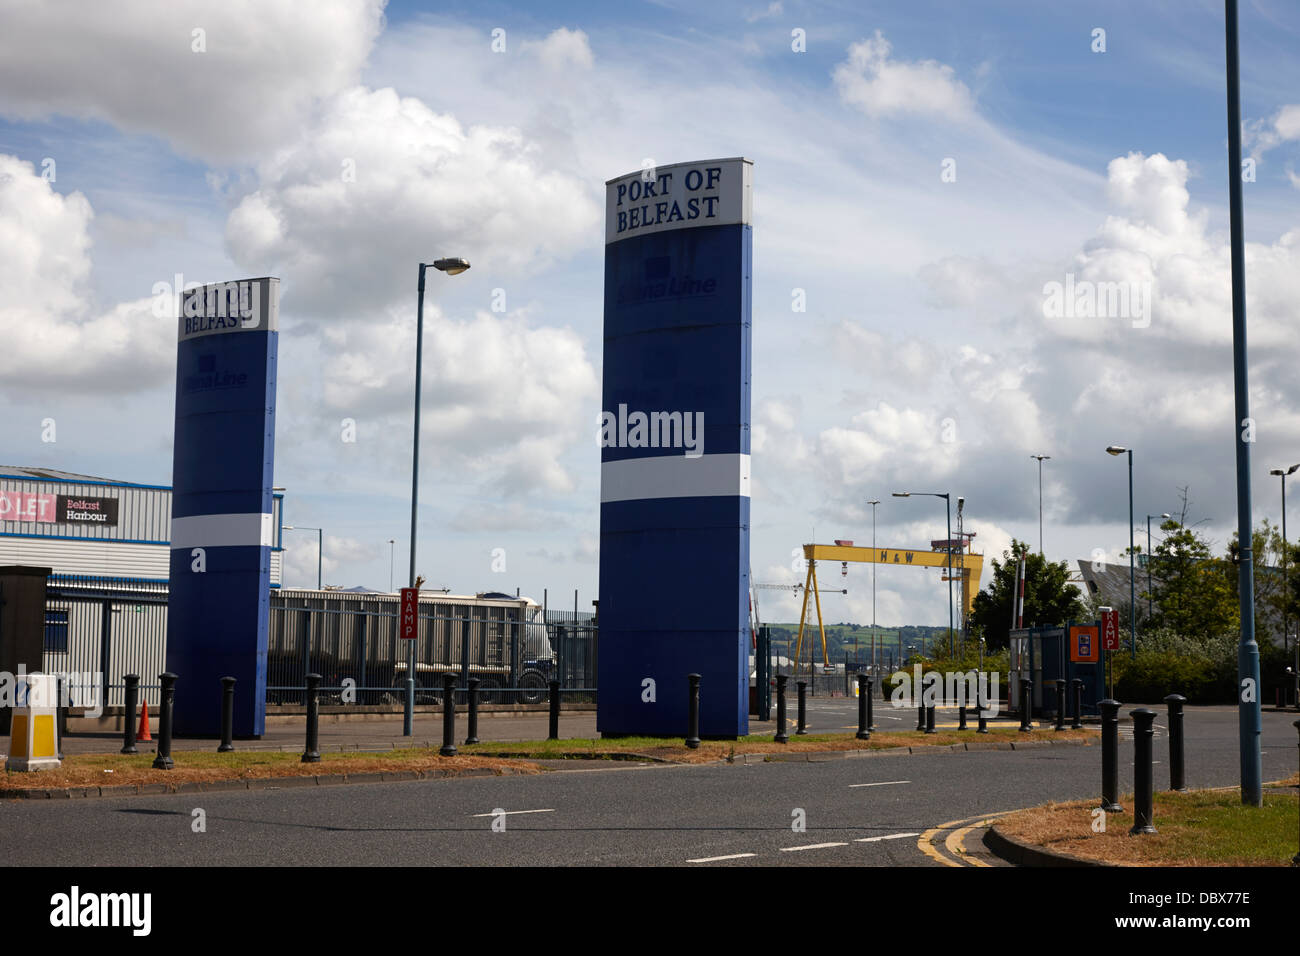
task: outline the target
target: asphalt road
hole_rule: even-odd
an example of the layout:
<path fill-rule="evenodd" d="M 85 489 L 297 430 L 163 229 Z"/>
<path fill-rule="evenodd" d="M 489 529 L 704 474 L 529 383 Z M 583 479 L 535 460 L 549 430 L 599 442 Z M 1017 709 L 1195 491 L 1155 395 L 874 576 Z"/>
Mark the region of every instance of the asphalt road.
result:
<path fill-rule="evenodd" d="M 681 865 L 700 860 L 723 865 L 941 865 L 918 846 L 918 836 L 931 827 L 1045 802 L 1094 796 L 1099 792 L 1100 747 L 1059 746 L 1015 751 L 931 754 L 764 764 L 583 766 L 542 775 L 69 801 L 0 801 L 0 853 L 8 862 L 62 866 L 141 865 Z M 1188 712 L 1188 784 L 1194 788 L 1237 783 L 1236 714 L 1232 708 L 1204 708 Z M 1297 769 L 1295 714 L 1264 714 L 1264 779 L 1283 778 Z M 1156 737 L 1156 786 L 1167 785 L 1167 736 Z M 1132 744 L 1121 740 L 1121 790 L 1131 789 Z M 820 722 L 852 724 L 828 701 L 817 708 Z M 207 832 L 192 832 L 194 809 L 204 810 Z M 800 815 L 807 823 L 803 833 L 791 828 Z M 845 714 L 856 715 L 853 701 L 844 701 Z"/>

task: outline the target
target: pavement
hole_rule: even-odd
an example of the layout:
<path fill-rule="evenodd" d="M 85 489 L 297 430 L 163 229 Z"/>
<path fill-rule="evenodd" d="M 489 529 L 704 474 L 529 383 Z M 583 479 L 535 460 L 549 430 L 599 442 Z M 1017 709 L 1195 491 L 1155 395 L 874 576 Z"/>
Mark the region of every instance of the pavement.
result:
<path fill-rule="evenodd" d="M 1100 782 L 1100 749 L 1095 746 L 1044 746 L 1013 751 L 931 752 L 818 762 L 720 763 L 699 765 L 581 762 L 545 774 L 329 786 L 297 786 L 251 791 L 112 797 L 81 801 L 0 801 L 0 855 L 12 862 L 54 865 L 405 865 L 948 866 L 1001 866 L 978 839 L 983 825 L 997 814 L 1045 802 L 1096 797 Z M 1235 708 L 1189 708 L 1187 770 L 1189 787 L 1233 786 L 1238 778 Z M 1291 714 L 1264 714 L 1264 779 L 1283 778 L 1296 770 L 1297 738 Z M 828 700 L 809 710 L 811 729 L 832 729 L 854 702 Z M 1132 788 L 1133 744 L 1120 739 L 1121 791 Z M 1155 740 L 1156 786 L 1167 785 L 1167 736 Z"/>

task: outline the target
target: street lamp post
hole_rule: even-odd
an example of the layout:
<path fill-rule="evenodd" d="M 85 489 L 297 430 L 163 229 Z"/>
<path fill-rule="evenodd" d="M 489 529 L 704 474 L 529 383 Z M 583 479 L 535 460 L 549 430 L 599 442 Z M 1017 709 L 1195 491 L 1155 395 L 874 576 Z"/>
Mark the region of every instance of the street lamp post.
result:
<path fill-rule="evenodd" d="M 948 598 L 949 622 L 949 647 L 950 657 L 954 655 L 953 636 L 952 567 L 951 538 L 951 520 L 950 493 L 916 493 L 908 492 L 902 493 L 894 492 L 893 497 L 930 496 L 938 497 L 945 500 L 947 519 L 947 539 L 945 543 L 945 550 L 947 554 Z"/>
<path fill-rule="evenodd" d="M 1107 447 L 1106 451 L 1114 457 L 1127 452 L 1128 460 L 1129 485 L 1130 573 L 1130 634 L 1131 656 L 1135 661 L 1136 655 L 1136 636 L 1135 575 L 1133 493 L 1133 461 L 1132 450 L 1121 446 L 1113 445 Z"/>
<path fill-rule="evenodd" d="M 390 585 L 389 592 L 393 592 L 394 565 L 395 549 L 395 539 L 389 539 L 390 549 Z"/>
<path fill-rule="evenodd" d="M 1234 414 L 1232 426 L 1235 448 L 1239 551 L 1238 586 L 1241 629 L 1238 650 L 1239 761 L 1242 803 L 1260 808 L 1263 804 L 1262 785 L 1260 658 L 1255 632 L 1252 505 L 1250 469 L 1253 426 L 1249 438 L 1243 430 L 1253 422 L 1250 411 L 1241 161 L 1241 129 L 1238 48 L 1237 0 L 1225 0 L 1225 57 L 1230 217 L 1230 248 L 1234 377 Z"/>
<path fill-rule="evenodd" d="M 319 528 L 304 526 L 283 525 L 283 530 L 314 530 L 318 531 L 318 580 L 317 591 L 322 589 L 323 537 L 323 531 Z"/>
<path fill-rule="evenodd" d="M 421 261 L 418 274 L 416 362 L 414 398 L 414 423 L 410 547 L 409 588 L 416 588 L 416 568 L 418 484 L 423 328 L 423 305 L 427 264 Z M 412 640 L 408 642 L 407 680 L 403 736 L 413 736 L 413 726 L 415 650 L 416 641 Z M 460 258 L 441 258 L 432 262 L 433 268 L 451 275 L 457 275 L 470 268 L 469 262 Z"/>
<path fill-rule="evenodd" d="M 1286 478 L 1300 469 L 1300 464 L 1294 464 L 1288 470 L 1274 469 L 1270 471 L 1270 475 L 1280 477 L 1282 517 L 1281 522 L 1284 546 L 1282 555 L 1284 614 L 1284 624 L 1283 633 L 1285 650 L 1290 637 L 1288 600 L 1288 561 L 1289 557 L 1286 524 Z M 1296 673 L 1300 675 L 1300 643 L 1297 643 L 1296 649 L 1297 661 Z M 1300 707 L 1300 691 L 1297 691 L 1297 706 Z"/>
<path fill-rule="evenodd" d="M 1040 557 L 1044 555 L 1043 546 L 1043 516 L 1042 503 L 1042 462 L 1045 460 L 1050 460 L 1051 456 L 1043 455 L 1031 455 L 1030 457 L 1038 461 L 1039 508 L 1040 544 Z"/>
<path fill-rule="evenodd" d="M 1147 529 L 1147 542 L 1148 546 L 1146 554 L 1146 560 L 1148 584 L 1148 618 L 1152 617 L 1152 596 L 1151 573 L 1152 554 L 1151 533 L 1150 520 L 1156 516 L 1146 515 Z M 1163 513 L 1158 516 L 1163 519 L 1168 519 L 1172 516 L 1168 513 Z"/>
<path fill-rule="evenodd" d="M 876 531 L 876 506 L 881 502 L 877 498 L 868 502 L 872 507 L 872 524 L 873 528 L 872 539 L 872 547 L 873 553 L 872 570 L 872 671 L 874 676 L 877 667 L 876 648 L 877 643 L 876 630 Z"/>

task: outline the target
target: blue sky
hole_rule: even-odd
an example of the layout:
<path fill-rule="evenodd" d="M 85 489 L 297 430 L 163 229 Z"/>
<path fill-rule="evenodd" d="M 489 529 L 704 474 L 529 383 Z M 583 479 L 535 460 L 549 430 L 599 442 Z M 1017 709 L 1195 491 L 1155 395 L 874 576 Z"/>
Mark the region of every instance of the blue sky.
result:
<path fill-rule="evenodd" d="M 52 7 L 8 6 L 0 13 L 0 270 L 10 300 L 1 310 L 5 461 L 156 483 L 169 479 L 175 330 L 149 315 L 155 284 L 273 274 L 284 280 L 276 483 L 287 487 L 286 521 L 326 527 L 326 582 L 387 587 L 390 537 L 405 578 L 415 264 L 442 255 L 466 255 L 474 269 L 428 287 L 419 569 L 435 586 L 596 595 L 603 181 L 654 161 L 745 155 L 755 162 L 753 565 L 758 581 L 795 581 L 791 550 L 810 539 L 870 537 L 870 497 L 880 498 L 879 541 L 914 545 L 942 532 L 942 511 L 888 495 L 907 486 L 963 494 L 977 543 L 996 556 L 1013 536 L 1037 542 L 1036 453 L 1045 453 L 1046 552 L 1054 559 L 1116 556 L 1128 539 L 1124 469 L 1100 450 L 1113 442 L 1136 448 L 1137 515 L 1176 510 L 1180 487 L 1190 486 L 1191 513 L 1222 547 L 1233 522 L 1231 358 L 1226 307 L 1226 150 L 1221 3 L 1066 3 L 418 4 L 333 0 L 312 6 L 182 1 L 161 15 L 140 2 L 66 21 Z M 1277 515 L 1270 469 L 1300 460 L 1294 304 L 1300 283 L 1300 7 L 1264 2 L 1241 5 L 1243 119 L 1257 178 L 1245 186 L 1251 310 L 1256 516 Z M 1151 322 L 1050 320 L 1042 312 L 1044 285 L 1069 275 L 1153 286 Z M 884 570 L 877 595 L 882 624 L 947 621 L 939 578 Z M 868 574 L 855 569 L 831 617 L 870 620 Z M 315 535 L 301 534 L 287 557 L 288 584 L 315 582 Z M 41 443 L 39 421 L 57 419 L 58 442 Z M 342 419 L 357 421 L 358 442 L 339 441 Z M 356 183 L 340 184 L 339 164 L 355 160 Z M 805 290 L 808 312 L 791 312 L 792 290 Z M 507 571 L 491 571 L 493 549 L 506 549 Z M 806 52 L 792 51 L 792 30 L 805 31 Z M 1092 52 L 1094 29 L 1105 29 L 1105 52 Z M 493 29 L 505 30 L 505 51 L 492 51 Z M 773 616 L 795 613 L 773 597 Z"/>

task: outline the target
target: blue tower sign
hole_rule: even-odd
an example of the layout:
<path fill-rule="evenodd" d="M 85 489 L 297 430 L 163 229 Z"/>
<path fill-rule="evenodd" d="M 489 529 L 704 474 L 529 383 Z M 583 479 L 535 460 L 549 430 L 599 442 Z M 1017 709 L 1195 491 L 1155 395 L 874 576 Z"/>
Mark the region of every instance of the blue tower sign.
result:
<path fill-rule="evenodd" d="M 222 676 L 236 677 L 234 733 L 245 738 L 264 733 L 270 569 L 279 279 L 261 278 L 208 285 L 182 293 L 178 335 L 167 656 L 168 669 L 178 674 L 174 730 L 181 735 L 219 735 Z"/>
<path fill-rule="evenodd" d="M 751 161 L 734 158 L 647 168 L 607 182 L 601 447 L 600 621 L 598 730 L 604 734 L 682 735 L 686 732 L 688 673 L 701 673 L 701 734 L 726 738 L 748 733 L 751 306 Z"/>

